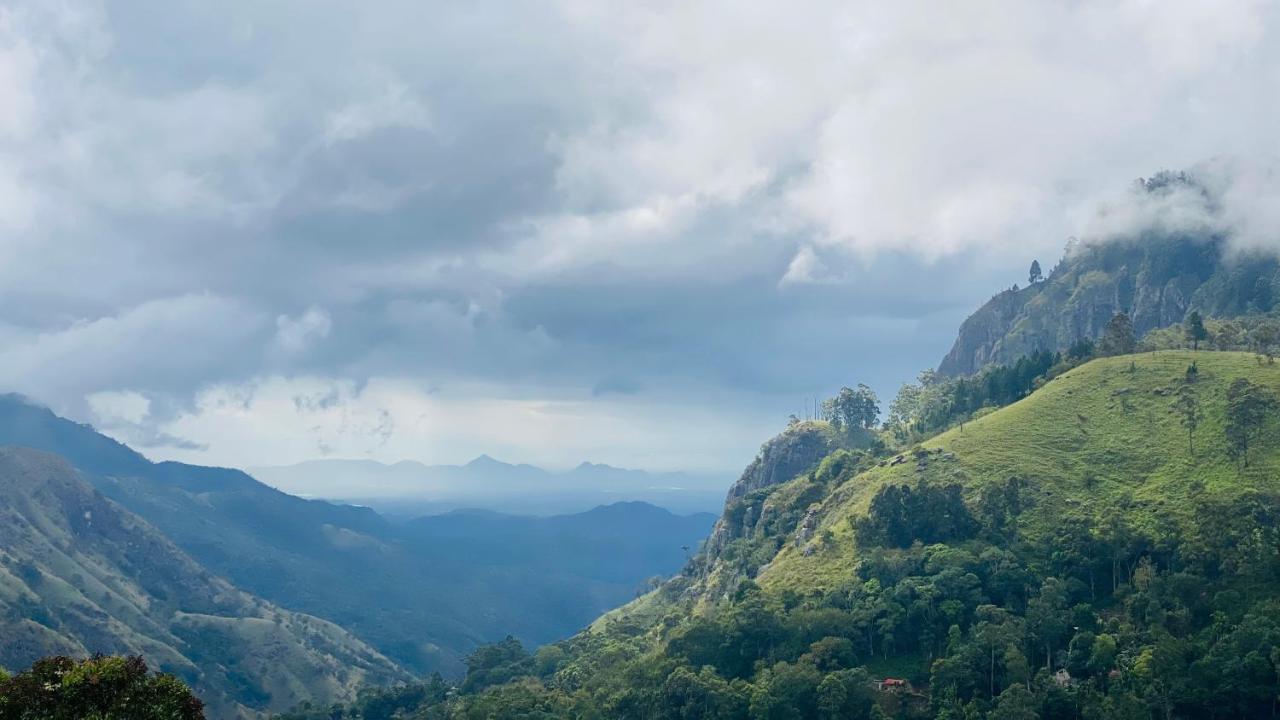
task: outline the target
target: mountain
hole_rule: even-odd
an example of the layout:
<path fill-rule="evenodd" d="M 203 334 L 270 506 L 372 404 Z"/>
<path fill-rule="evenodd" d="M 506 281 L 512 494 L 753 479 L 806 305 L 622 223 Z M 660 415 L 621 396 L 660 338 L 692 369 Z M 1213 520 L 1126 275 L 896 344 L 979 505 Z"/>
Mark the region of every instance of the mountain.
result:
<path fill-rule="evenodd" d="M 997 293 L 961 325 L 956 341 L 937 368 L 945 376 L 971 375 L 989 364 L 1009 364 L 1037 350 L 1066 350 L 1076 339 L 1099 339 L 1108 320 L 1119 311 L 1129 312 L 1138 337 L 1154 329 L 1181 323 L 1192 309 L 1207 317 L 1224 318 L 1271 311 L 1280 300 L 1280 264 L 1274 255 L 1233 250 L 1229 237 L 1205 231 L 1148 231 L 1135 235 L 1123 235 L 1112 240 L 1070 244 L 1065 256 L 1043 281 Z M 1134 190 L 1145 196 L 1160 196 L 1197 187 L 1193 179 L 1183 176 L 1158 177 Z"/>
<path fill-rule="evenodd" d="M 1271 714 L 1280 667 L 1280 392 L 1280 365 L 1250 353 L 1167 351 L 1105 358 L 1053 369 L 1026 398 L 967 420 L 916 445 L 859 450 L 824 423 L 797 423 L 763 447 L 730 496 L 710 542 L 680 573 L 653 592 L 601 617 L 586 631 L 531 656 L 516 644 L 499 644 L 477 653 L 460 685 L 370 695 L 343 717 L 389 717 L 393 708 L 430 717 L 793 718 L 1036 718 L 1265 717 Z M 302 711 L 293 720 L 330 717 Z"/>
<path fill-rule="evenodd" d="M 585 462 L 566 472 L 554 472 L 526 464 L 511 464 L 483 455 L 464 465 L 428 465 L 408 460 L 389 465 L 368 460 L 313 460 L 293 465 L 249 468 L 250 474 L 269 485 L 297 495 L 359 504 L 399 517 L 431 514 L 466 508 L 480 508 L 508 513 L 550 515 L 583 511 L 599 505 L 638 499 L 680 513 L 718 511 L 729 478 L 676 472 L 654 473 Z"/>
<path fill-rule="evenodd" d="M 838 448 L 784 481 L 760 486 L 749 472 L 742 480 L 756 489 L 730 499 L 713 539 L 705 553 L 659 591 L 605 616 L 581 647 L 592 647 L 629 626 L 647 627 L 664 652 L 699 663 L 711 658 L 697 633 L 738 633 L 736 614 L 761 601 L 775 619 L 751 621 L 784 637 L 800 631 L 800 643 L 748 657 L 804 664 L 801 650 L 829 635 L 849 639 L 847 667 L 866 666 L 873 677 L 906 677 L 938 698 L 956 691 L 982 707 L 998 708 L 1014 672 L 1026 672 L 1042 703 L 1053 693 L 1055 671 L 1075 676 L 1077 698 L 1100 704 L 1098 672 L 1116 694 L 1176 717 L 1206 716 L 1207 707 L 1247 717 L 1270 704 L 1268 691 L 1241 688 L 1241 682 L 1271 685 L 1280 666 L 1280 625 L 1258 624 L 1276 610 L 1268 604 L 1280 588 L 1280 560 L 1245 548 L 1280 542 L 1280 368 L 1246 352 L 1163 352 L 1099 359 L 1060 374 L 1025 399 L 942 433 L 916 446 L 878 457 Z M 1256 419 L 1247 458 L 1240 457 L 1233 408 L 1246 391 L 1265 400 L 1268 416 Z M 1090 666 L 1074 648 L 1103 636 L 1120 647 Z M 976 648 L 1004 622 L 1002 656 L 991 669 Z M 681 606 L 701 608 L 676 631 L 658 630 L 655 624 Z M 1153 670 L 1143 660 L 1172 651 L 1213 658 L 1193 665 L 1193 656 Z M 923 718 L 934 713 L 905 695 L 889 703 Z M 1198 421 L 1190 431 L 1178 402 L 1193 397 Z M 1248 652 L 1270 653 L 1270 660 L 1245 670 Z M 794 445 L 795 427 L 766 446 Z M 735 661 L 722 655 L 714 663 L 730 678 Z M 598 658 L 594 649 L 583 652 L 584 662 Z M 1100 717 L 1122 717 L 1113 707 Z"/>
<path fill-rule="evenodd" d="M 188 681 L 208 704 L 211 717 L 257 717 L 264 711 L 281 711 L 304 701 L 332 702 L 352 699 L 358 686 L 404 680 L 410 677 L 390 660 L 330 622 L 283 609 L 240 590 L 198 564 L 147 523 L 95 491 L 63 458 L 27 448 L 0 447 L 0 607 L 0 666 L 23 668 L 39 657 L 52 654 L 84 656 L 95 652 L 144 655 L 155 665 Z"/>
<path fill-rule="evenodd" d="M 299 498 L 270 487 L 237 470 L 151 462 L 122 444 L 15 396 L 0 396 L 0 444 L 23 445 L 65 456 L 99 492 L 147 521 L 208 570 L 277 605 L 334 622 L 415 672 L 457 672 L 465 655 L 478 644 L 513 634 L 533 644 L 554 641 L 579 629 L 603 611 L 627 601 L 650 576 L 673 573 L 686 560 L 682 546 L 696 547 L 715 518 L 709 515 L 678 517 L 661 510 L 614 515 L 613 527 L 587 524 L 589 531 L 570 531 L 581 518 L 547 518 L 543 524 L 491 513 L 483 523 L 463 515 L 439 521 L 453 524 L 453 533 L 432 535 L 432 522 L 408 525 L 390 522 L 371 509 Z M 603 564 L 583 548 L 605 547 L 619 541 L 617 561 Z M 511 540 L 495 548 L 489 540 L 495 533 Z"/>
<path fill-rule="evenodd" d="M 601 614 L 633 599 L 685 564 L 715 520 L 712 514 L 677 516 L 664 509 L 639 502 L 623 502 L 572 515 L 545 517 L 514 516 L 479 510 L 465 510 L 419 518 L 404 525 L 404 540 L 439 583 L 456 587 L 460 596 L 470 603 L 472 614 L 483 614 L 495 629 L 484 639 L 491 642 L 509 631 L 535 645 L 558 640 L 581 629 Z"/>

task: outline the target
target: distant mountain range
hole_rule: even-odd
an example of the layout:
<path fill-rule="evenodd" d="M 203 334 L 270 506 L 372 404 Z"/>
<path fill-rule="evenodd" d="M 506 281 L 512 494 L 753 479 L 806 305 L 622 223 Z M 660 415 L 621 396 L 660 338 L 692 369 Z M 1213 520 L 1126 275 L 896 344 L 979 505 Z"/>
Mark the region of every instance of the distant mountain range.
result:
<path fill-rule="evenodd" d="M 335 500 L 369 506 L 384 513 L 405 516 L 431 514 L 462 508 L 476 508 L 523 514 L 545 515 L 580 511 L 625 499 L 643 501 L 677 512 L 718 512 L 723 505 L 725 492 L 732 480 L 731 476 L 699 475 L 678 472 L 654 473 L 585 462 L 566 472 L 553 472 L 529 464 L 509 464 L 483 454 L 465 465 L 428 465 L 408 460 L 389 465 L 370 460 L 316 460 L 285 466 L 249 468 L 248 472 L 266 484 L 299 496 Z"/>
<path fill-rule="evenodd" d="M 15 395 L 0 396 L 0 445 L 40 450 L 0 450 L 18 458 L 0 466 L 0 613 L 5 613 L 0 664 L 16 670 L 45 652 L 139 652 L 192 680 L 211 698 L 226 698 L 215 717 L 234 717 L 236 707 L 278 710 L 304 698 L 324 702 L 344 698 L 355 684 L 381 683 L 415 673 L 460 670 L 463 657 L 477 645 L 512 634 L 533 645 L 575 632 L 602 612 L 631 599 L 650 577 L 675 573 L 705 537 L 715 518 L 711 513 L 683 516 L 640 502 L 619 503 L 577 514 L 535 518 L 480 511 L 459 511 L 395 523 L 368 508 L 300 498 L 267 486 L 239 470 L 151 461 L 122 444 Z M 60 488 L 51 499 L 33 495 L 30 466 L 52 479 L 40 487 Z M 283 664 L 260 668 L 255 649 L 268 651 Z M 527 467 L 514 471 L 540 478 L 542 471 Z M 84 524 L 82 507 L 89 508 L 95 523 Z M 476 467 L 509 467 L 487 459 Z M 99 537 L 103 527 L 124 528 Z"/>

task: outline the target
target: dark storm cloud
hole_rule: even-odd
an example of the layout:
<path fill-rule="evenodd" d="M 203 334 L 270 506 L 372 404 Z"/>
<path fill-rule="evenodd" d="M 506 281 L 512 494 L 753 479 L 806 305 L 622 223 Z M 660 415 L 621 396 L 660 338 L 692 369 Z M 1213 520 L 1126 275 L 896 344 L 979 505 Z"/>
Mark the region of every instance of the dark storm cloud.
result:
<path fill-rule="evenodd" d="M 887 9 L 880 3 L 603 5 L 597 3 L 183 2 L 163 4 L 18 2 L 0 10 L 0 365 L 7 384 L 85 419 L 120 422 L 139 442 L 225 458 L 215 419 L 226 413 L 265 437 L 291 423 L 354 429 L 350 446 L 334 435 L 297 441 L 297 448 L 377 449 L 425 424 L 423 408 L 356 407 L 400 398 L 378 379 L 403 378 L 421 405 L 427 387 L 486 396 L 496 404 L 481 417 L 459 412 L 450 425 L 481 439 L 499 416 L 506 436 L 552 445 L 533 431 L 553 415 L 602 447 L 620 445 L 630 422 L 662 424 L 676 405 L 741 432 L 743 454 L 802 398 L 864 380 L 886 394 L 943 353 L 961 317 L 992 293 L 1020 279 L 1033 256 L 1050 265 L 1065 239 L 1096 222 L 1095 204 L 1138 175 L 1220 154 L 1250 155 L 1272 144 L 1277 75 L 1274 11 L 1261 3 L 1209 9 L 1193 1 L 1159 5 L 942 3 Z M 1242 228 L 1276 216 L 1270 205 L 1241 203 Z M 648 439 L 680 457 L 679 439 L 654 432 Z M 743 459 L 720 446 L 713 462 L 734 465 Z M 1266 196 L 1253 185 L 1237 184 L 1239 195 Z M 174 418 L 199 440 L 175 436 Z M 303 407 L 288 398 L 329 398 Z"/>

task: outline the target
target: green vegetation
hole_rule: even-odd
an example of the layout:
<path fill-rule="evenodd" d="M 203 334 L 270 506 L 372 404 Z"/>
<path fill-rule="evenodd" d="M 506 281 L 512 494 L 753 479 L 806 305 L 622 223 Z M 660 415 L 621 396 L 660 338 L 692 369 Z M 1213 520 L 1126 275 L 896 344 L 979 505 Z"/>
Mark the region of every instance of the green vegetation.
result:
<path fill-rule="evenodd" d="M 286 709 L 305 699 L 350 700 L 359 686 L 407 679 L 409 675 L 342 629 L 324 620 L 284 610 L 243 592 L 199 566 L 145 522 L 93 491 L 69 465 L 55 456 L 32 450 L 0 447 L 0 621 L 0 666 L 25 668 L 45 656 L 87 657 L 98 651 L 145 656 L 153 665 L 188 682 L 205 701 L 212 717 L 238 717 Z"/>
<path fill-rule="evenodd" d="M 1280 370 L 1245 353 L 1176 351 L 1100 358 L 1078 366 L 1055 363 L 1058 375 L 1028 396 L 903 449 L 880 452 L 837 448 L 788 481 L 754 486 L 732 502 L 717 531 L 736 540 L 710 547 L 664 587 L 597 622 L 590 631 L 531 655 L 512 642 L 474 654 L 465 680 L 366 694 L 364 706 L 303 712 L 294 718 L 506 718 L 510 717 L 819 719 L 832 718 L 1140 718 L 1272 716 L 1280 685 L 1280 522 L 1280 424 L 1268 408 L 1280 384 Z M 406 701 L 381 715 L 366 709 L 395 696 Z M 762 558 L 743 565 L 738 554 L 745 546 Z"/>
<path fill-rule="evenodd" d="M 1201 317 L 1198 312 L 1192 311 L 1183 325 L 1156 329 L 1146 334 L 1138 344 L 1138 351 L 1171 350 L 1189 348 L 1197 351 L 1201 342 L 1217 350 L 1256 352 L 1259 361 L 1273 362 L 1280 339 L 1280 319 L 1276 313 L 1264 314 L 1252 314 L 1228 318 Z M 1199 316 L 1198 326 L 1195 320 Z"/>
<path fill-rule="evenodd" d="M 1064 369 L 1062 355 L 1038 350 L 1008 366 L 991 366 L 973 377 L 946 379 L 929 369 L 921 373 L 917 382 L 904 385 L 891 405 L 885 425 L 899 442 L 905 443 L 932 435 L 940 430 L 973 417 L 978 412 L 1009 404 L 1024 397 L 1049 375 Z M 1093 354 L 1092 344 L 1074 347 L 1070 354 L 1076 362 Z"/>
<path fill-rule="evenodd" d="M 1122 311 L 1115 314 L 1104 329 L 1103 335 L 1098 345 L 1099 354 L 1107 356 L 1130 354 L 1136 349 L 1137 341 L 1133 324 L 1128 314 Z"/>
<path fill-rule="evenodd" d="M 65 457 L 94 488 L 155 528 L 206 571 L 278 607 L 307 613 L 336 624 L 399 666 L 417 674 L 462 672 L 464 655 L 480 642 L 514 634 L 529 642 L 547 642 L 575 632 L 605 611 L 630 600 L 647 577 L 672 574 L 688 558 L 680 546 L 697 547 L 715 519 L 709 514 L 679 516 L 643 503 L 616 504 L 577 514 L 545 518 L 516 517 L 484 512 L 459 512 L 402 523 L 389 522 L 369 509 L 302 499 L 278 491 L 237 470 L 192 466 L 174 462 L 154 463 L 102 434 L 11 396 L 0 395 L 0 444 L 38 448 Z M 54 633 L 23 627 L 23 643 L 0 644 L 0 662 L 25 665 L 41 655 L 120 650 L 78 629 L 93 622 L 85 618 Z M 310 678 L 304 673 L 300 680 L 285 676 L 256 692 L 240 681 L 249 701 L 268 691 L 287 708 L 309 689 L 318 698 L 349 698 L 356 683 L 375 680 L 356 673 L 340 680 Z M 41 590 L 42 602 L 18 592 L 13 602 L 33 602 L 19 617 L 30 618 L 74 601 L 112 618 L 120 615 L 113 605 L 100 604 L 98 596 L 47 603 L 48 595 L 72 588 L 56 583 Z M 263 628 L 245 625 L 242 636 L 259 648 L 269 635 Z M 257 679 L 251 663 L 233 668 L 238 675 Z M 201 635 L 227 636 L 222 624 Z M 3 576 L 0 572 L 0 608 L 4 608 Z M 334 662 L 329 672 L 339 672 L 346 663 Z M 14 561 L 30 561 L 33 556 L 19 554 Z M 183 639 L 196 631 L 183 625 Z M 400 677 L 399 667 L 383 679 Z M 79 638 L 95 639 L 85 647 Z"/>
<path fill-rule="evenodd" d="M 28 670 L 11 677 L 0 671 L 0 720 L 204 720 L 203 703 L 179 680 L 172 675 L 150 672 L 142 657 L 96 657 L 78 661 L 65 657 L 52 657 L 39 660 Z"/>
<path fill-rule="evenodd" d="M 879 401 L 875 393 L 867 385 L 859 383 L 855 390 L 844 386 L 833 398 L 823 401 L 821 408 L 822 419 L 828 422 L 838 430 L 843 428 L 868 430 L 874 427 L 880 413 Z"/>
<path fill-rule="evenodd" d="M 1193 310 L 1188 314 L 1184 323 L 1184 333 L 1187 341 L 1192 344 L 1192 350 L 1199 350 L 1199 343 L 1209 339 L 1210 335 L 1199 312 Z"/>

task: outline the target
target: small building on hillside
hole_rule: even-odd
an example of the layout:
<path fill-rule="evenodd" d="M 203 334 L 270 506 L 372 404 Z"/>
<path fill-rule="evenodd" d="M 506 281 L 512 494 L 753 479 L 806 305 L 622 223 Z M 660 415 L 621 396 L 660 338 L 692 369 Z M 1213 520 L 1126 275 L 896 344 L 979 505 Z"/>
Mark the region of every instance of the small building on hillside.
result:
<path fill-rule="evenodd" d="M 907 690 L 909 685 L 907 681 L 903 679 L 890 678 L 887 678 L 877 683 L 879 691 Z"/>

